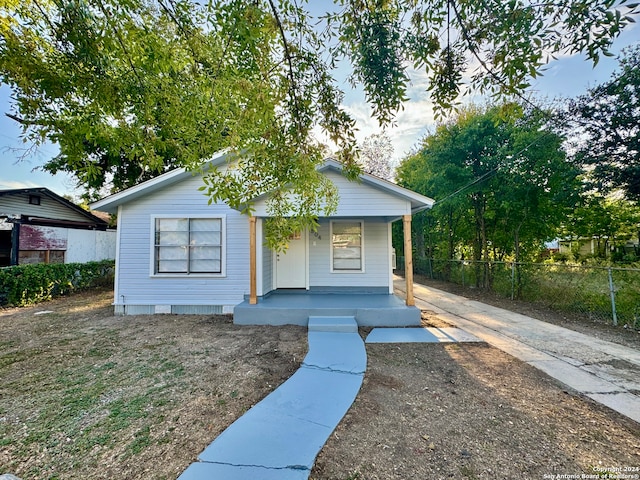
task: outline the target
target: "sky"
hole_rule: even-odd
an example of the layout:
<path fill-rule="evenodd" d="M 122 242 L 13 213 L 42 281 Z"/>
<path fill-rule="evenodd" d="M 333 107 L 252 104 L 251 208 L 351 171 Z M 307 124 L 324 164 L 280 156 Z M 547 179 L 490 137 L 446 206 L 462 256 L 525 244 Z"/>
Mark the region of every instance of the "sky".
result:
<path fill-rule="evenodd" d="M 46 187 L 58 194 L 79 197 L 81 191 L 76 190 L 73 179 L 65 174 L 52 175 L 40 170 L 40 166 L 57 154 L 57 147 L 51 144 L 41 145 L 35 151 L 22 142 L 20 126 L 5 115 L 0 115 L 0 158 L 3 166 L 0 170 L 0 189 Z M 615 58 L 603 57 L 595 68 L 581 54 L 556 60 L 548 65 L 544 76 L 537 78 L 529 91 L 536 98 L 574 97 L 584 93 L 589 89 L 610 79 L 618 64 Z M 392 164 L 396 164 L 412 150 L 426 134 L 435 128 L 433 113 L 426 91 L 427 84 L 424 75 L 413 75 L 408 92 L 410 100 L 396 116 L 395 126 L 386 130 L 394 146 Z M 372 116 L 361 89 L 352 89 L 346 81 L 341 86 L 345 91 L 344 107 L 356 121 L 357 129 L 356 137 L 360 142 L 369 135 L 382 132 L 376 121 Z M 640 42 L 640 27 L 634 26 L 622 33 L 613 44 L 612 52 L 617 54 L 622 48 Z M 9 86 L 0 85 L 0 112 L 5 113 L 11 111 Z"/>

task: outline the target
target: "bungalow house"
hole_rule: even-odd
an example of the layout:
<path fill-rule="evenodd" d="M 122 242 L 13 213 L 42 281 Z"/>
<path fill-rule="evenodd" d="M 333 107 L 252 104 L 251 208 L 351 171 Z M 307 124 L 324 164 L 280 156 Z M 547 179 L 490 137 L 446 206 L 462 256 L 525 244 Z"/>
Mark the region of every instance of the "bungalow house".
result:
<path fill-rule="evenodd" d="M 107 221 L 87 211 L 46 188 L 32 188 L 0 190 L 0 267 L 23 264 L 44 263 L 79 263 L 115 258 L 115 231 L 111 230 Z"/>
<path fill-rule="evenodd" d="M 114 302 L 116 314 L 185 313 L 234 313 L 234 322 L 244 324 L 306 324 L 309 315 L 355 315 L 359 324 L 379 325 L 386 324 L 402 325 L 419 324 L 420 313 L 413 304 L 412 287 L 405 303 L 393 294 L 391 223 L 403 218 L 405 226 L 405 249 L 410 250 L 410 223 L 412 213 L 431 207 L 434 200 L 371 175 L 361 173 L 359 181 L 349 181 L 344 177 L 340 162 L 329 159 L 318 169 L 338 187 L 340 199 L 334 216 L 318 218 L 319 227 L 316 232 L 304 231 L 291 237 L 286 253 L 276 253 L 265 246 L 263 222 L 268 216 L 265 198 L 255 198 L 253 217 L 248 217 L 222 203 L 208 204 L 208 198 L 197 189 L 203 184 L 201 177 L 183 169 L 177 169 L 94 203 L 92 209 L 117 214 L 118 232 Z M 215 167 L 226 168 L 227 158 L 221 152 L 210 161 Z"/>

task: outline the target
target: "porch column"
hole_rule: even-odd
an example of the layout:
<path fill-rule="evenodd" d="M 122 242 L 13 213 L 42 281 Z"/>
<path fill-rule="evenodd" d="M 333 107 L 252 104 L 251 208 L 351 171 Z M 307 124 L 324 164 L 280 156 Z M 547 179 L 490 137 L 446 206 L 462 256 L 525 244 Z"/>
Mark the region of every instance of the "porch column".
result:
<path fill-rule="evenodd" d="M 404 246 L 405 268 L 406 292 L 406 306 L 414 306 L 415 302 L 413 292 L 413 267 L 412 252 L 411 229 L 411 220 L 412 216 L 409 214 L 403 216 L 404 236 Z"/>
<path fill-rule="evenodd" d="M 257 286 L 256 263 L 256 222 L 257 218 L 253 216 L 249 217 L 250 237 L 250 274 L 250 285 L 249 304 L 253 305 L 257 304 Z"/>

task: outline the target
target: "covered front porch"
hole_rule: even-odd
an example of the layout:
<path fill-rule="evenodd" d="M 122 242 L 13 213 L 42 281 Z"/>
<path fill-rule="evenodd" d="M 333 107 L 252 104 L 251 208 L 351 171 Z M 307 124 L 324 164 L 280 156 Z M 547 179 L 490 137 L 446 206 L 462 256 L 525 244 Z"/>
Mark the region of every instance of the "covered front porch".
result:
<path fill-rule="evenodd" d="M 404 241 L 405 261 L 408 266 L 404 299 L 393 294 L 393 269 L 390 222 L 360 223 L 360 234 L 364 225 L 369 237 L 358 236 L 358 245 L 365 243 L 374 254 L 362 255 L 362 247 L 358 251 L 363 270 L 349 273 L 331 271 L 330 240 L 336 236 L 327 234 L 331 220 L 321 220 L 318 232 L 323 233 L 310 240 L 305 232 L 296 240 L 292 239 L 287 253 L 271 255 L 258 249 L 260 234 L 256 217 L 250 217 L 250 285 L 249 294 L 243 302 L 234 307 L 234 323 L 241 325 L 282 325 L 289 324 L 307 326 L 311 317 L 325 317 L 329 322 L 331 317 L 348 317 L 354 319 L 358 326 L 383 327 L 420 326 L 421 313 L 415 306 L 413 295 L 413 279 L 411 273 L 411 215 L 403 215 Z M 288 288 L 292 272 L 302 272 L 299 282 L 294 282 L 295 288 Z M 378 280 L 372 285 L 365 286 L 367 278 Z M 299 255 L 289 262 L 291 251 Z M 283 289 L 281 276 L 287 280 Z M 317 269 L 311 272 L 311 264 Z M 258 289 L 258 278 L 262 283 Z M 257 256 L 262 253 L 260 262 Z M 370 276 L 366 278 L 365 269 Z M 270 288 L 264 288 L 268 282 Z"/>
<path fill-rule="evenodd" d="M 333 317 L 354 317 L 359 326 L 386 327 L 399 326 L 420 326 L 420 311 L 416 306 L 406 304 L 405 300 L 396 295 L 385 293 L 373 293 L 353 291 L 332 292 L 307 290 L 273 290 L 267 296 L 256 298 L 256 303 L 252 303 L 249 299 L 234 307 L 234 323 L 242 325 L 281 325 L 290 324 L 306 326 L 310 316 Z"/>
<path fill-rule="evenodd" d="M 249 223 L 249 287 L 245 301 L 233 307 L 235 324 L 308 325 L 309 317 L 353 317 L 359 326 L 415 326 L 420 324 L 420 311 L 414 306 L 411 251 L 411 215 L 433 206 L 433 200 L 371 175 L 361 173 L 359 182 L 353 182 L 344 177 L 340 163 L 328 159 L 319 170 L 338 188 L 339 200 L 336 210 L 329 216 L 318 216 L 316 230 L 296 233 L 290 237 L 288 247 L 284 252 L 273 252 L 266 248 L 263 222 L 270 216 L 266 198 L 256 199 Z M 403 249 L 406 267 L 406 293 L 404 299 L 394 295 L 392 223 L 399 220 L 403 223 Z"/>

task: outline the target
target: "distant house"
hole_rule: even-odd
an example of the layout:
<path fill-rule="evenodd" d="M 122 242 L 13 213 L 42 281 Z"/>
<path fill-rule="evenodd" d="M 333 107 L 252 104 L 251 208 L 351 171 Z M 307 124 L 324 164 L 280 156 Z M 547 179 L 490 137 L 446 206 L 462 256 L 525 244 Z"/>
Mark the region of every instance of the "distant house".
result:
<path fill-rule="evenodd" d="M 359 314 L 371 318 L 374 301 L 403 306 L 388 311 L 382 321 L 391 323 L 406 313 L 419 324 L 419 312 L 409 301 L 406 306 L 394 296 L 392 263 L 393 259 L 391 223 L 401 219 L 408 227 L 413 213 L 432 207 L 434 200 L 371 175 L 361 174 L 359 181 L 348 181 L 344 176 L 339 162 L 328 158 L 318 169 L 338 187 L 340 201 L 334 216 L 318 218 L 319 226 L 317 232 L 303 231 L 291 236 L 286 253 L 278 253 L 265 246 L 264 223 L 269 215 L 265 196 L 254 199 L 254 214 L 249 217 L 223 203 L 208 204 L 208 198 L 197 189 L 202 185 L 202 178 L 180 168 L 91 204 L 93 209 L 118 214 L 118 245 L 114 301 L 116 312 L 125 314 L 158 313 L 234 313 L 235 321 L 242 321 L 239 306 L 243 304 L 247 322 L 282 323 L 305 323 L 306 317 L 293 318 L 290 311 L 265 308 L 277 293 L 298 293 L 295 302 L 283 302 L 288 306 L 317 303 L 321 295 L 342 294 L 325 302 L 335 307 L 348 301 L 344 294 L 353 294 L 363 304 Z M 228 161 L 222 153 L 211 159 L 211 164 L 224 169 Z"/>
<path fill-rule="evenodd" d="M 27 188 L 23 189 L 0 190 L 0 266 L 40 263 L 64 263 L 83 262 L 115 258 L 116 231 L 110 229 L 107 221 L 85 210 L 46 188 Z"/>
<path fill-rule="evenodd" d="M 634 253 L 640 251 L 639 247 L 640 243 L 637 238 L 626 240 L 624 244 L 618 242 L 614 245 L 610 242 L 610 238 L 606 236 L 595 236 L 591 237 L 575 237 L 559 240 L 559 252 L 562 254 L 577 254 L 582 257 L 587 256 L 600 256 L 607 257 L 616 249 L 625 253 Z"/>
<path fill-rule="evenodd" d="M 582 237 L 578 238 L 574 238 L 562 239 L 558 241 L 559 246 L 558 253 L 570 255 L 576 253 L 582 256 L 591 255 L 596 255 L 598 252 L 598 247 L 599 239 L 595 237 L 589 238 Z"/>

